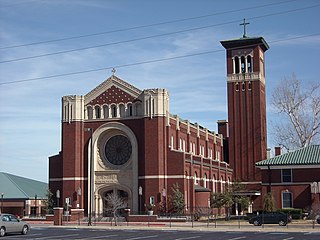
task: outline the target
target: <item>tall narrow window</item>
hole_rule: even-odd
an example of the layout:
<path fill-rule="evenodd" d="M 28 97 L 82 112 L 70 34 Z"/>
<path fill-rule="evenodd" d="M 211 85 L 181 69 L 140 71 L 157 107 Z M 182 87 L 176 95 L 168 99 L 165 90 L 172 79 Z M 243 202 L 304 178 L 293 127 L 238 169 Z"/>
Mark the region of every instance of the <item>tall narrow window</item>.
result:
<path fill-rule="evenodd" d="M 107 105 L 103 106 L 104 119 L 105 118 L 106 120 L 109 116 L 109 107 Z"/>
<path fill-rule="evenodd" d="M 239 58 L 237 57 L 236 56 L 234 61 L 235 67 L 235 72 L 236 74 L 240 73 L 239 66 Z"/>
<path fill-rule="evenodd" d="M 245 73 L 246 71 L 246 65 L 245 58 L 243 55 L 241 58 L 241 73 Z"/>
<path fill-rule="evenodd" d="M 171 135 L 170 144 L 171 149 L 174 149 L 174 137 L 175 136 Z"/>
<path fill-rule="evenodd" d="M 88 106 L 87 109 L 88 119 L 92 119 L 93 117 L 93 108 L 90 106 Z"/>
<path fill-rule="evenodd" d="M 205 187 L 206 189 L 207 185 L 207 175 L 205 172 L 203 182 L 203 187 Z"/>
<path fill-rule="evenodd" d="M 221 193 L 225 192 L 224 185 L 223 177 L 221 177 L 220 182 L 220 187 Z"/>
<path fill-rule="evenodd" d="M 129 116 L 133 116 L 133 109 L 131 103 L 128 108 L 129 113 L 128 111 L 129 115 L 128 113 Z"/>
<path fill-rule="evenodd" d="M 119 108 L 120 117 L 125 117 L 125 107 L 122 103 L 121 105 L 120 103 Z"/>
<path fill-rule="evenodd" d="M 214 174 L 212 180 L 213 184 L 212 191 L 214 194 L 216 191 L 216 180 Z"/>
<path fill-rule="evenodd" d="M 117 116 L 117 108 L 114 104 L 111 108 L 112 112 L 112 118 L 116 118 Z"/>
<path fill-rule="evenodd" d="M 248 72 L 252 72 L 252 59 L 250 55 L 248 55 L 247 58 L 247 60 Z"/>
<path fill-rule="evenodd" d="M 100 106 L 95 106 L 95 117 L 96 119 L 100 119 L 101 117 L 101 115 Z"/>
<path fill-rule="evenodd" d="M 292 193 L 287 191 L 283 191 L 282 194 L 282 208 L 293 208 L 292 199 Z"/>
<path fill-rule="evenodd" d="M 248 90 L 251 91 L 252 89 L 252 84 L 250 80 L 248 83 Z"/>
<path fill-rule="evenodd" d="M 135 104 L 135 116 L 141 116 L 142 114 L 142 104 L 138 102 L 138 103 Z"/>
<path fill-rule="evenodd" d="M 198 185 L 197 171 L 196 173 L 195 171 L 194 176 L 194 185 Z"/>

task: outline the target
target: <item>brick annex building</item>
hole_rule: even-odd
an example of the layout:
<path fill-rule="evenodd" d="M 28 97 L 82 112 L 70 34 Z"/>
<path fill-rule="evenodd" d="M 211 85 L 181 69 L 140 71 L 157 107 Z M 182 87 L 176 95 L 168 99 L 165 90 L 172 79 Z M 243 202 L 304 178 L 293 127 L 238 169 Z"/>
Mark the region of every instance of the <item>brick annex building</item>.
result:
<path fill-rule="evenodd" d="M 247 195 L 251 197 L 253 208 L 261 208 L 261 176 L 254 163 L 266 159 L 266 110 L 264 53 L 269 47 L 262 37 L 252 38 L 244 37 L 242 38 L 220 42 L 226 49 L 227 69 L 228 121 L 218 121 L 218 133 L 210 131 L 206 128 L 173 115 L 169 112 L 169 95 L 167 89 L 149 89 L 141 90 L 113 75 L 94 89 L 84 96 L 72 95 L 62 97 L 62 148 L 60 154 L 49 157 L 49 186 L 52 192 L 60 191 L 60 207 L 67 197 L 73 208 L 79 207 L 97 214 L 105 214 L 106 202 L 105 198 L 108 193 L 115 192 L 127 200 L 128 206 L 133 212 L 144 211 L 146 204 L 151 203 L 157 205 L 168 206 L 168 200 L 173 184 L 178 183 L 184 195 L 187 212 L 198 206 L 208 206 L 210 192 L 223 192 L 228 184 L 237 178 L 247 185 Z"/>

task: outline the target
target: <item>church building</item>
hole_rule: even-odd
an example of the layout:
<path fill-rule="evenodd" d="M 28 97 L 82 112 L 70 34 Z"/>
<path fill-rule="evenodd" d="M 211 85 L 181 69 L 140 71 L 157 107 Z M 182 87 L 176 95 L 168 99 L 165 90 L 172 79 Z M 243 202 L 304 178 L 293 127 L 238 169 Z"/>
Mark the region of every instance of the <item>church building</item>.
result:
<path fill-rule="evenodd" d="M 220 42 L 226 49 L 227 67 L 228 121 L 218 121 L 218 133 L 172 114 L 169 109 L 170 104 L 168 90 L 162 88 L 141 90 L 120 78 L 113 73 L 110 77 L 84 96 L 72 95 L 62 97 L 62 145 L 59 154 L 49 157 L 49 187 L 56 198 L 56 192 L 60 192 L 55 204 L 60 207 L 67 200 L 72 208 L 84 208 L 86 214 L 90 212 L 105 216 L 107 194 L 114 192 L 126 200 L 132 212 L 145 211 L 145 207 L 150 204 L 162 207 L 163 211 L 169 211 L 168 198 L 172 193 L 172 186 L 177 183 L 184 196 L 186 213 L 197 207 L 208 207 L 211 192 L 223 192 L 232 181 L 239 180 L 247 185 L 247 195 L 251 197 L 254 208 L 261 208 L 261 174 L 255 167 L 255 163 L 266 158 L 266 109 L 264 53 L 269 47 L 262 37 L 254 38 L 244 37 Z"/>

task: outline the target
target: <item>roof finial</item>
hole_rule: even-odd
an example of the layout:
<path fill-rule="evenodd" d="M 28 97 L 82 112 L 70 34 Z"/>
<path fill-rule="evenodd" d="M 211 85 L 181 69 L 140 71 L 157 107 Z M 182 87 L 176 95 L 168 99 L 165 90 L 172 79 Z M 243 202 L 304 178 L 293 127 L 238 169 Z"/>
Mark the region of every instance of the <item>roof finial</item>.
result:
<path fill-rule="evenodd" d="M 244 28 L 244 32 L 243 37 L 244 38 L 248 37 L 246 35 L 246 25 L 250 24 L 248 21 L 247 23 L 245 17 L 243 20 L 243 23 L 239 25 L 242 26 L 243 24 Z"/>
<path fill-rule="evenodd" d="M 112 76 L 115 76 L 116 69 L 114 68 L 112 68 Z"/>

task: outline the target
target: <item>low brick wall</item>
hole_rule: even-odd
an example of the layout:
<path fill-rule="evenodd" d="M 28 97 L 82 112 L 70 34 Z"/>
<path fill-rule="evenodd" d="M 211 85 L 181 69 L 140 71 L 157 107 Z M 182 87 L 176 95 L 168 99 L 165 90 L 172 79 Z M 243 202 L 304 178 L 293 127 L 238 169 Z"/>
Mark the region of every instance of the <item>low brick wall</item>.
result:
<path fill-rule="evenodd" d="M 157 222 L 157 215 L 130 215 L 126 217 L 127 222 Z"/>

